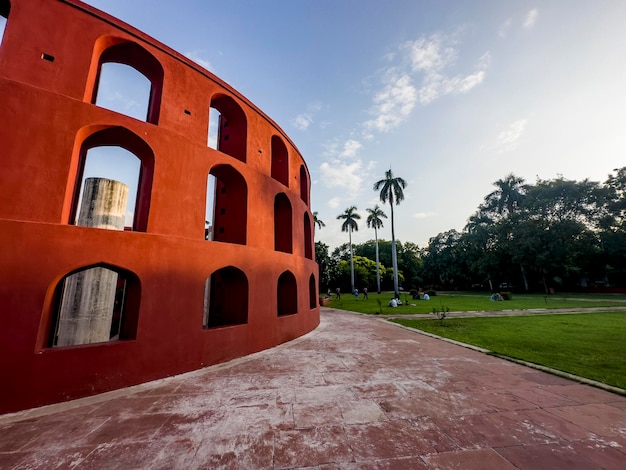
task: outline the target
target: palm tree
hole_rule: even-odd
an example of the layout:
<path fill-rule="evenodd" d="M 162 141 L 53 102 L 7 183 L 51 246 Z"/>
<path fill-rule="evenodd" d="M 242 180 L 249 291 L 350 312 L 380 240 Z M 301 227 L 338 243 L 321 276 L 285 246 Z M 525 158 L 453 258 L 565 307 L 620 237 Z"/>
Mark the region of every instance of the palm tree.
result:
<path fill-rule="evenodd" d="M 524 197 L 524 178 L 516 176 L 512 172 L 493 184 L 498 188 L 484 198 L 488 208 L 494 211 L 499 215 L 505 215 L 513 213 L 519 206 Z"/>
<path fill-rule="evenodd" d="M 379 250 L 377 234 L 377 230 L 383 227 L 383 222 L 381 218 L 387 218 L 386 214 L 383 211 L 380 207 L 376 204 L 373 209 L 366 209 L 369 214 L 367 220 L 367 224 L 368 228 L 374 228 L 375 232 L 376 262 L 377 286 L 377 291 L 379 295 L 381 292 L 380 274 L 379 265 Z"/>
<path fill-rule="evenodd" d="M 318 217 L 318 212 L 316 211 L 317 212 L 313 212 L 314 226 L 314 227 L 316 226 L 320 229 L 323 227 L 325 227 L 325 223 L 320 219 Z"/>
<path fill-rule="evenodd" d="M 349 232 L 350 258 L 351 286 L 351 292 L 355 290 L 354 273 L 353 252 L 353 248 L 351 240 L 351 235 L 352 231 L 358 231 L 358 225 L 356 221 L 361 218 L 359 214 L 355 212 L 357 210 L 356 206 L 351 206 L 345 210 L 343 214 L 337 216 L 337 219 L 343 219 L 344 221 L 341 228 L 342 232 Z"/>
<path fill-rule="evenodd" d="M 385 178 L 376 182 L 372 188 L 376 191 L 380 190 L 380 199 L 383 204 L 389 201 L 391 213 L 392 247 L 392 259 L 394 278 L 394 292 L 396 297 L 399 298 L 398 274 L 395 236 L 394 217 L 394 202 L 397 206 L 404 198 L 404 194 L 403 190 L 407 185 L 406 181 L 400 177 L 394 177 L 391 168 L 385 174 Z"/>

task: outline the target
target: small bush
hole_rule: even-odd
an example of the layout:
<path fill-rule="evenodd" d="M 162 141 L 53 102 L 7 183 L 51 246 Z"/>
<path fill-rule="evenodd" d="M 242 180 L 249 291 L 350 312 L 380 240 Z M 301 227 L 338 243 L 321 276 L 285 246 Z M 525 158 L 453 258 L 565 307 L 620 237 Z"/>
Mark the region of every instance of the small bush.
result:
<path fill-rule="evenodd" d="M 431 298 L 432 297 L 437 295 L 435 290 L 428 290 L 424 293 L 428 294 Z"/>
<path fill-rule="evenodd" d="M 510 292 L 501 292 L 501 294 L 500 294 L 505 301 L 508 300 L 512 300 L 512 293 Z"/>

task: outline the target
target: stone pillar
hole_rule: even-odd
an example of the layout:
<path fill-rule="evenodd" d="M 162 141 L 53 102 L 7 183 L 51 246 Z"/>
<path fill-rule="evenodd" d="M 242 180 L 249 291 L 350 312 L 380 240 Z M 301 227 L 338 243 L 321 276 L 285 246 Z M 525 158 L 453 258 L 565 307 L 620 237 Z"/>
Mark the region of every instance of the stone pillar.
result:
<path fill-rule="evenodd" d="M 66 277 L 58 318 L 58 325 L 55 346 L 66 346 L 109 341 L 118 279 L 118 274 L 110 269 L 99 267 L 94 267 Z M 85 182 L 79 217 L 77 225 L 112 230 L 123 230 L 127 202 L 128 186 L 120 182 L 103 178 L 88 178 Z"/>

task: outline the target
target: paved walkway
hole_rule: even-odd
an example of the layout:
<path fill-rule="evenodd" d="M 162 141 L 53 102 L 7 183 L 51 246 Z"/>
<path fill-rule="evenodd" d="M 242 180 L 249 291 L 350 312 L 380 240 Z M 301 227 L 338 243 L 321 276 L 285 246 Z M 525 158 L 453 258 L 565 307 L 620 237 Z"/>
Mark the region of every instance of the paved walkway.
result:
<path fill-rule="evenodd" d="M 0 468 L 153 469 L 272 469 L 312 467 L 322 469 L 569 469 L 626 469 L 626 397 L 576 383 L 407 330 L 374 318 L 323 308 L 321 326 L 309 335 L 268 351 L 192 373 L 78 401 L 0 417 Z"/>

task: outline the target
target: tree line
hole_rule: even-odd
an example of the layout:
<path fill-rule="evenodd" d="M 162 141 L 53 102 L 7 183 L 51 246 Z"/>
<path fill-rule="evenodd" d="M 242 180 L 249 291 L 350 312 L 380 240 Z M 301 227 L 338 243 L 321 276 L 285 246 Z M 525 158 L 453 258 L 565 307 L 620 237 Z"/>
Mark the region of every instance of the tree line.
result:
<path fill-rule="evenodd" d="M 382 290 L 429 288 L 450 290 L 481 289 L 548 293 L 554 290 L 582 290 L 593 288 L 626 287 L 626 166 L 613 171 L 603 183 L 588 180 L 576 181 L 559 177 L 548 180 L 537 179 L 534 184 L 528 184 L 523 178 L 510 174 L 494 183 L 495 189 L 485 197 L 462 231 L 450 230 L 431 238 L 427 246 L 421 249 L 412 242 L 396 243 L 396 271 L 394 267 L 393 241 L 375 239 L 358 245 L 344 244 L 330 253 L 328 246 L 320 242 L 316 242 L 316 258 L 320 266 L 320 292 L 339 287 L 345 291 L 353 286 L 375 288 L 379 277 Z M 368 226 L 379 230 L 383 217 L 378 213 L 376 223 L 368 218 Z M 376 263 L 376 245 L 379 249 L 380 263 Z M 394 285 L 393 272 L 399 283 Z"/>

